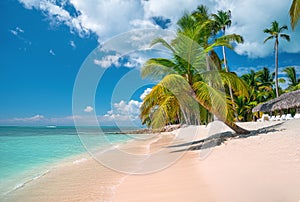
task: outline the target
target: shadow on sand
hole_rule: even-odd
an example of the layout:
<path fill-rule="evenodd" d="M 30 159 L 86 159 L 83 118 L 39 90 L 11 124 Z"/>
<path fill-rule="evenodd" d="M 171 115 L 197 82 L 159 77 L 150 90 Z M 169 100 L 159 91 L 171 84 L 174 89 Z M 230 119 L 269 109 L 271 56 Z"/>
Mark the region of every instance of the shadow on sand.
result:
<path fill-rule="evenodd" d="M 280 131 L 283 130 L 278 128 L 284 123 L 280 123 L 278 124 L 262 128 L 256 130 L 252 130 L 249 134 L 245 135 L 239 135 L 235 133 L 229 132 L 218 133 L 208 137 L 208 138 L 203 139 L 191 142 L 169 146 L 166 148 L 177 148 L 179 149 L 175 150 L 170 153 L 178 152 L 181 152 L 195 150 L 199 150 L 211 148 L 218 146 L 227 141 L 233 138 L 237 139 L 238 138 L 246 138 L 259 135 L 262 134 L 266 134 L 272 132 Z M 179 148 L 184 147 L 186 147 L 181 149 L 180 150 Z"/>

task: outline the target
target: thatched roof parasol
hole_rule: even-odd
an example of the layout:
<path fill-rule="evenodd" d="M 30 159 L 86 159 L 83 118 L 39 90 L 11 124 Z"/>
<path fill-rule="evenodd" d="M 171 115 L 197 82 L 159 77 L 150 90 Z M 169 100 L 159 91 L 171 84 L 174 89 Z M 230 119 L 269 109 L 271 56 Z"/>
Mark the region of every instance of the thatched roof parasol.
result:
<path fill-rule="evenodd" d="M 259 111 L 264 112 L 268 112 L 277 110 L 290 109 L 295 108 L 299 108 L 300 106 L 300 90 L 296 90 L 298 91 L 295 91 L 283 94 L 277 98 L 270 100 L 253 108 L 252 112 L 257 112 Z"/>

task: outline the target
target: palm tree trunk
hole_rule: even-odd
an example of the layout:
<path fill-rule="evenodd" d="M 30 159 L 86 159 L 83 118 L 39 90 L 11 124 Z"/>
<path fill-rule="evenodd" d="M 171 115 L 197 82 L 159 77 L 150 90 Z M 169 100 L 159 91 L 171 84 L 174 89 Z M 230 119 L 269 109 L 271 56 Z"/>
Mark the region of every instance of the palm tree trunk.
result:
<path fill-rule="evenodd" d="M 233 106 L 234 113 L 236 118 L 236 120 L 238 120 L 238 116 L 234 100 L 233 93 L 231 86 L 229 84 L 229 91 L 231 99 Z M 227 60 L 226 55 L 225 48 L 226 47 L 222 46 L 223 53 L 224 65 L 226 72 L 229 72 L 229 69 L 227 65 Z M 224 32 L 225 34 L 225 31 Z"/>
<path fill-rule="evenodd" d="M 209 56 L 207 52 L 205 57 L 206 57 L 207 72 L 208 71 L 210 71 L 211 70 L 209 60 Z"/>
<path fill-rule="evenodd" d="M 238 116 L 234 100 L 232 89 L 230 85 L 229 86 L 229 91 L 231 99 L 233 106 L 234 113 L 237 121 L 238 121 Z M 223 56 L 224 61 L 224 65 L 226 72 L 229 72 L 229 69 L 227 65 L 227 59 L 225 50 L 225 46 L 222 46 Z M 225 26 L 223 29 L 223 35 L 225 35 Z"/>
<path fill-rule="evenodd" d="M 225 49 L 225 46 L 222 46 L 223 56 L 224 62 L 224 66 L 227 72 L 229 72 L 228 66 L 227 65 L 227 61 Z"/>
<path fill-rule="evenodd" d="M 192 97 L 201 105 L 205 108 L 211 113 L 213 114 L 215 120 L 219 120 L 223 122 L 235 132 L 235 133 L 240 134 L 248 134 L 251 132 L 245 129 L 240 127 L 233 122 L 227 119 L 225 118 L 227 117 L 222 116 L 219 112 L 214 110 L 206 103 L 198 99 L 194 91 L 192 91 L 191 94 Z M 226 107 L 225 105 L 224 107 Z"/>
<path fill-rule="evenodd" d="M 209 56 L 207 52 L 206 54 L 206 59 L 207 71 L 211 71 L 210 63 L 209 60 Z M 218 120 L 218 118 L 214 113 L 212 119 L 214 121 Z M 212 84 L 210 80 L 208 82 L 209 86 L 212 86 Z M 208 111 L 210 110 L 206 108 Z"/>
<path fill-rule="evenodd" d="M 243 128 L 242 128 L 234 123 L 235 122 L 230 122 L 226 120 L 222 122 L 226 123 L 225 124 L 238 134 L 248 134 L 251 132 L 247 130 Z"/>
<path fill-rule="evenodd" d="M 276 38 L 275 43 L 275 85 L 276 93 L 276 97 L 279 97 L 278 80 L 278 45 L 279 41 L 278 43 L 278 38 Z"/>

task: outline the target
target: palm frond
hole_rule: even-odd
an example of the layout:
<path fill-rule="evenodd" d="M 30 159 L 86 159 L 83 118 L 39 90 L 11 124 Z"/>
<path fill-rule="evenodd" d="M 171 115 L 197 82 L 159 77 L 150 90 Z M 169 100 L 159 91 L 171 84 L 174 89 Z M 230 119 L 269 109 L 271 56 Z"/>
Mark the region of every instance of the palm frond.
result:
<path fill-rule="evenodd" d="M 286 34 L 280 34 L 280 38 L 281 37 L 287 40 L 288 41 L 290 41 L 290 36 Z"/>
<path fill-rule="evenodd" d="M 214 88 L 210 86 L 205 82 L 200 81 L 195 83 L 194 82 L 193 89 L 194 90 L 196 97 L 197 101 L 203 106 L 218 117 L 219 118 L 223 120 L 233 120 L 232 105 L 230 105 L 231 101 L 228 98 L 225 93 Z"/>
<path fill-rule="evenodd" d="M 235 92 L 239 95 L 242 95 L 246 97 L 249 97 L 249 89 L 246 83 L 241 79 L 234 73 L 230 72 L 226 72 L 223 71 L 219 72 L 219 73 L 222 80 L 224 86 L 225 85 L 230 86 L 234 92 Z"/>
<path fill-rule="evenodd" d="M 191 115 L 198 118 L 200 117 L 199 110 L 199 103 L 196 101 L 194 96 L 192 87 L 190 85 L 182 76 L 174 74 L 170 74 L 172 75 L 167 75 L 160 83 L 173 94 L 178 101 L 181 111 L 181 112 L 187 116 Z"/>
<path fill-rule="evenodd" d="M 263 32 L 266 33 L 271 34 L 272 36 L 273 32 L 271 29 L 264 29 Z"/>
<path fill-rule="evenodd" d="M 297 79 L 296 71 L 294 67 L 288 67 L 283 70 L 287 75 L 289 82 L 289 86 L 294 86 L 298 84 Z"/>
<path fill-rule="evenodd" d="M 146 77 L 154 79 L 154 80 L 161 79 L 168 74 L 175 73 L 176 68 L 176 64 L 172 61 L 168 59 L 162 58 L 151 58 L 153 59 L 149 59 L 142 67 L 141 72 L 142 77 L 144 78 Z"/>
<path fill-rule="evenodd" d="M 187 72 L 185 73 L 189 74 L 192 73 L 194 70 L 198 68 L 197 72 L 198 71 L 200 70 L 199 67 L 203 67 L 203 66 L 205 59 L 205 52 L 204 52 L 202 47 L 195 41 L 188 37 L 182 34 L 178 34 L 178 36 L 172 42 L 175 52 L 179 62 L 184 65 Z"/>
<path fill-rule="evenodd" d="M 249 89 L 245 81 L 238 77 L 235 73 L 222 71 L 217 71 L 213 70 L 215 71 L 209 71 L 202 74 L 203 77 L 206 82 L 210 81 L 210 82 L 214 88 L 221 89 L 223 89 L 226 85 L 231 87 L 233 91 L 237 93 L 238 95 L 242 95 L 246 97 L 249 97 Z"/>
<path fill-rule="evenodd" d="M 278 32 L 280 33 L 281 32 L 284 30 L 288 30 L 288 26 L 284 25 L 285 26 L 280 27 Z"/>
<path fill-rule="evenodd" d="M 233 46 L 227 41 L 229 40 L 221 39 L 217 39 L 214 43 L 209 45 L 209 46 L 204 49 L 204 51 L 208 53 L 208 52 L 212 51 L 215 47 L 222 46 L 224 46 L 230 49 L 233 49 Z"/>
<path fill-rule="evenodd" d="M 226 40 L 230 42 L 235 42 L 240 44 L 245 42 L 244 41 L 243 37 L 237 34 L 227 34 L 229 35 L 225 35 L 223 36 L 218 38 L 217 40 Z"/>
<path fill-rule="evenodd" d="M 269 40 L 274 38 L 274 36 L 272 35 L 268 37 L 264 40 L 264 44 L 265 43 Z"/>
<path fill-rule="evenodd" d="M 151 47 L 157 44 L 161 44 L 162 45 L 171 51 L 174 52 L 174 50 L 170 44 L 165 40 L 163 38 L 157 37 L 159 38 L 154 39 L 150 45 L 150 47 Z"/>
<path fill-rule="evenodd" d="M 293 0 L 292 4 L 289 11 L 290 18 L 292 29 L 293 31 L 295 28 L 296 24 L 297 24 L 300 17 L 300 0 Z"/>

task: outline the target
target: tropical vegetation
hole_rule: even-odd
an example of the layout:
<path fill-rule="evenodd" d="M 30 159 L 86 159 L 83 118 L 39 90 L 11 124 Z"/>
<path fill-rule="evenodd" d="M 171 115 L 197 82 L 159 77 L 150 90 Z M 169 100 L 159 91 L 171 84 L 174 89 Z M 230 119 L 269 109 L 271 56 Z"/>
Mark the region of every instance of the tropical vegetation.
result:
<path fill-rule="evenodd" d="M 285 72 L 288 79 L 288 88 L 285 90 L 290 91 L 299 90 L 300 88 L 300 78 L 298 78 L 296 72 L 295 67 L 286 67 L 283 71 Z"/>
<path fill-rule="evenodd" d="M 300 17 L 300 0 L 293 0 L 289 11 L 290 18 L 292 30 L 294 30 L 297 24 Z"/>
<path fill-rule="evenodd" d="M 278 96 L 282 93 L 300 88 L 300 79 L 298 78 L 294 67 L 288 67 L 284 69 L 288 83 L 288 87 L 284 90 L 277 84 L 287 82 L 282 78 L 278 78 L 278 46 L 280 37 L 289 41 L 291 37 L 281 32 L 287 29 L 287 26 L 280 26 L 277 21 L 272 22 L 272 27 L 263 31 L 271 35 L 264 40 L 275 39 L 275 71 L 271 73 L 269 68 L 265 67 L 256 72 L 252 70 L 248 73 L 238 76 L 235 72 L 231 72 L 227 63 L 226 48 L 234 50 L 234 43 L 243 43 L 243 37 L 237 34 L 226 34 L 226 28 L 230 27 L 231 23 L 231 12 L 221 10 L 214 14 L 210 14 L 206 6 L 200 5 L 193 13 L 185 13 L 177 23 L 178 29 L 175 37 L 172 41 L 167 41 L 162 38 L 155 39 L 151 45 L 162 45 L 172 53 L 172 58 L 151 58 L 142 66 L 142 77 L 146 77 L 159 81 L 152 89 L 152 90 L 144 99 L 142 104 L 140 117 L 143 123 L 152 128 L 160 128 L 166 125 L 175 123 L 198 124 L 207 124 L 216 119 L 222 121 L 231 128 L 238 134 L 246 134 L 250 132 L 235 124 L 236 121 L 252 121 L 255 114 L 252 113 L 252 109 L 260 103 L 265 102 Z M 222 48 L 222 58 L 220 58 L 216 51 L 216 47 Z"/>

